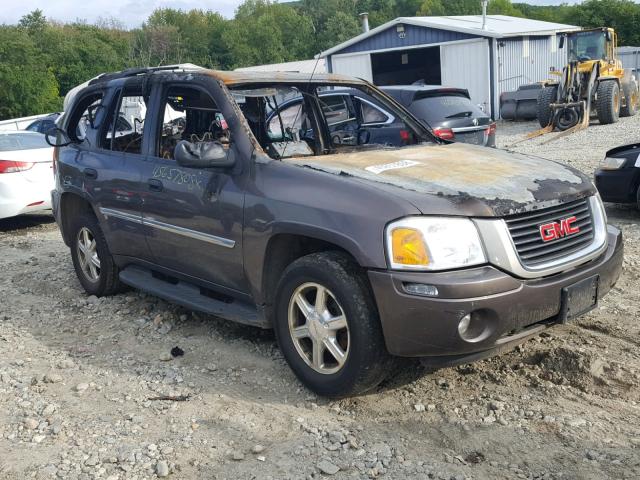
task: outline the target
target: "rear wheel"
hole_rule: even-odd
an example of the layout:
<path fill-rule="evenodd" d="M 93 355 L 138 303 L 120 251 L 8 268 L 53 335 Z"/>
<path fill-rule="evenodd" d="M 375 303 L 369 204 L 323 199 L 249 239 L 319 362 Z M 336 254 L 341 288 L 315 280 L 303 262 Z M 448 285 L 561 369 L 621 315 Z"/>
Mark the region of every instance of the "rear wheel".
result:
<path fill-rule="evenodd" d="M 621 108 L 620 115 L 623 117 L 628 117 L 633 116 L 637 113 L 639 96 L 638 98 L 638 85 L 634 78 L 633 80 L 623 85 L 623 90 L 625 98 L 625 105 Z"/>
<path fill-rule="evenodd" d="M 553 112 L 550 105 L 556 101 L 558 86 L 552 86 L 550 87 L 545 87 L 538 93 L 537 102 L 537 118 L 541 127 L 546 127 L 551 123 Z"/>
<path fill-rule="evenodd" d="M 600 83 L 597 89 L 597 93 L 596 106 L 598 119 L 601 124 L 609 124 L 617 122 L 619 118 L 621 101 L 620 90 L 618 83 L 612 80 L 608 80 Z"/>
<path fill-rule="evenodd" d="M 298 378 L 310 389 L 322 396 L 337 397 L 361 394 L 377 386 L 385 377 L 390 358 L 386 350 L 377 311 L 365 277 L 358 266 L 347 256 L 339 252 L 324 252 L 305 256 L 293 262 L 285 271 L 279 283 L 276 301 L 275 332 L 284 357 Z"/>
<path fill-rule="evenodd" d="M 113 260 L 103 233 L 95 216 L 90 213 L 83 213 L 72 219 L 71 230 L 72 239 L 71 254 L 73 263 L 78 279 L 87 293 L 98 296 L 112 295 L 122 288 L 118 276 L 119 271 Z"/>

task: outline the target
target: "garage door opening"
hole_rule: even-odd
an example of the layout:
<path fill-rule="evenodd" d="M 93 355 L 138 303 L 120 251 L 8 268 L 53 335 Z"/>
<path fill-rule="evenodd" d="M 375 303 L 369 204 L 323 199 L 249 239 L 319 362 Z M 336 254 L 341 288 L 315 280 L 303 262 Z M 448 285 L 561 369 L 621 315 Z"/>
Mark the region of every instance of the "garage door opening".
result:
<path fill-rule="evenodd" d="M 440 47 L 428 47 L 430 48 L 413 49 L 371 54 L 371 65 L 374 84 L 382 86 L 387 85 L 407 85 L 423 79 L 426 84 L 441 85 Z"/>

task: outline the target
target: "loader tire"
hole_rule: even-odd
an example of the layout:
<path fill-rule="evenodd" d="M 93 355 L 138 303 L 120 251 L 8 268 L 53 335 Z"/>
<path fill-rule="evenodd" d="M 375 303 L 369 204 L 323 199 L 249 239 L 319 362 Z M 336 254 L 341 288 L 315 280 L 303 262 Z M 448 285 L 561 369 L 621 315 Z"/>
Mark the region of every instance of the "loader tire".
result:
<path fill-rule="evenodd" d="M 617 81 L 609 80 L 600 83 L 597 89 L 596 107 L 598 119 L 601 124 L 611 124 L 617 122 L 619 118 L 621 101 L 620 89 Z"/>
<path fill-rule="evenodd" d="M 546 127 L 551 123 L 553 112 L 550 106 L 556 99 L 558 86 L 552 86 L 550 87 L 545 87 L 538 93 L 537 102 L 537 118 L 542 128 Z"/>
<path fill-rule="evenodd" d="M 623 91 L 625 98 L 625 103 L 627 104 L 621 107 L 620 116 L 625 117 L 629 117 L 633 116 L 637 113 L 638 107 L 639 94 L 638 89 L 638 85 L 635 80 L 634 80 L 623 85 Z"/>

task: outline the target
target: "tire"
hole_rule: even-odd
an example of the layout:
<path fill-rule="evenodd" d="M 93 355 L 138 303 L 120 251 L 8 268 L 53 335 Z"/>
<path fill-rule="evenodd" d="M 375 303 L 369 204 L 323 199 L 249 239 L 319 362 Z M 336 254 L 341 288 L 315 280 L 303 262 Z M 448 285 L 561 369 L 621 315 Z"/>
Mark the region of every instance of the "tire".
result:
<path fill-rule="evenodd" d="M 622 106 L 620 112 L 620 116 L 625 117 L 629 117 L 633 116 L 637 113 L 638 105 L 638 86 L 635 80 L 633 80 L 623 85 L 623 89 L 625 100 L 626 105 Z"/>
<path fill-rule="evenodd" d="M 636 202 L 638 210 L 640 210 L 640 186 L 639 186 L 637 191 L 636 198 Z"/>
<path fill-rule="evenodd" d="M 275 333 L 282 352 L 289 366 L 304 385 L 319 395 L 329 397 L 341 397 L 361 394 L 377 386 L 385 377 L 392 360 L 386 349 L 377 310 L 365 276 L 359 267 L 345 254 L 338 252 L 325 252 L 311 254 L 296 260 L 286 268 L 278 285 L 276 299 Z M 326 315 L 320 316 L 316 315 L 316 302 L 320 288 L 325 288 L 326 308 L 317 308 Z M 341 365 L 337 360 L 337 356 L 327 349 L 326 344 L 339 345 L 344 359 Z M 313 344 L 323 345 L 323 353 L 317 355 L 318 361 L 314 362 Z M 301 297 L 307 301 L 302 303 L 309 314 L 305 316 L 297 298 Z M 333 318 L 336 330 L 329 329 L 329 318 Z M 340 323 L 334 321 L 342 315 L 344 321 Z M 300 336 L 294 339 L 294 329 Z M 321 340 L 313 340 L 312 335 Z M 339 328 L 344 323 L 346 327 Z"/>
<path fill-rule="evenodd" d="M 71 255 L 76 274 L 81 284 L 87 293 L 98 297 L 111 295 L 120 291 L 122 287 L 118 275 L 119 271 L 108 248 L 106 240 L 96 217 L 91 213 L 83 213 L 76 216 L 71 223 Z M 85 261 L 82 245 L 89 255 L 97 257 L 97 263 L 92 261 Z M 96 246 L 87 250 L 87 246 L 90 242 Z"/>
<path fill-rule="evenodd" d="M 580 116 L 577 109 L 574 107 L 567 107 L 558 112 L 557 121 L 557 126 L 558 130 L 563 131 L 567 130 L 573 127 L 578 124 L 580 120 Z"/>
<path fill-rule="evenodd" d="M 537 103 L 537 118 L 541 127 L 547 127 L 551 121 L 553 112 L 549 105 L 556 100 L 558 87 L 556 85 L 551 87 L 545 87 L 538 92 Z"/>
<path fill-rule="evenodd" d="M 604 81 L 599 84 L 597 90 L 596 107 L 598 119 L 601 124 L 611 124 L 618 121 L 620 112 L 620 89 L 618 83 L 612 79 L 607 81 Z"/>

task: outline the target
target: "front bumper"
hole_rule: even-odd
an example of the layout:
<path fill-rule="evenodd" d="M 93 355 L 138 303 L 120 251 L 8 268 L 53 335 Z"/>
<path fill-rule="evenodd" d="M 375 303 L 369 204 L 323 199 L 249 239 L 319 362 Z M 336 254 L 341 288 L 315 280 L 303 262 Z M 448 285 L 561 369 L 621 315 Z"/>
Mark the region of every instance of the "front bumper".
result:
<path fill-rule="evenodd" d="M 601 256 L 570 271 L 543 278 L 528 280 L 516 278 L 491 266 L 487 266 L 451 272 L 429 273 L 370 271 L 369 276 L 379 311 L 387 349 L 393 355 L 411 357 L 431 357 L 432 363 L 443 366 L 464 363 L 486 357 L 510 348 L 558 321 L 561 308 L 562 289 L 594 275 L 599 275 L 598 299 L 602 298 L 615 284 L 621 272 L 623 256 L 622 233 L 616 228 L 608 225 L 608 248 Z M 467 341 L 458 333 L 458 325 L 462 317 L 474 311 L 488 326 L 487 335 L 478 341 Z M 439 297 L 426 297 L 406 294 L 403 288 L 403 283 L 420 283 L 437 286 Z"/>

